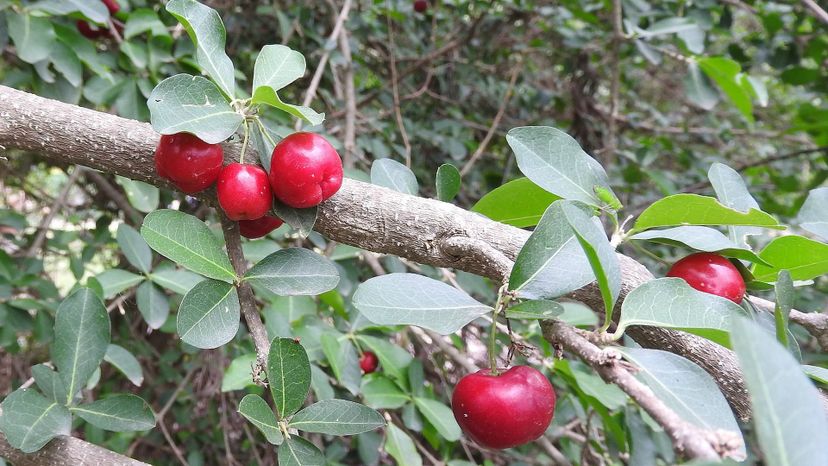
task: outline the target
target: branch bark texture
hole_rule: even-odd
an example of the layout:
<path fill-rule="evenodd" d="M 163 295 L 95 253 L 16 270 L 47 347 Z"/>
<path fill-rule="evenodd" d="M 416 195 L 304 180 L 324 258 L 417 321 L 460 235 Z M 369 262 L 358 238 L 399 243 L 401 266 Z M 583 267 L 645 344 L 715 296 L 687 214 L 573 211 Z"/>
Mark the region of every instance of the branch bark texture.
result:
<path fill-rule="evenodd" d="M 4 458 L 15 466 L 71 465 L 76 466 L 97 466 L 101 465 L 114 466 L 151 466 L 146 463 L 132 459 L 80 439 L 66 436 L 57 437 L 36 453 L 26 454 L 10 446 L 4 435 L 0 431 L 0 458 Z"/>

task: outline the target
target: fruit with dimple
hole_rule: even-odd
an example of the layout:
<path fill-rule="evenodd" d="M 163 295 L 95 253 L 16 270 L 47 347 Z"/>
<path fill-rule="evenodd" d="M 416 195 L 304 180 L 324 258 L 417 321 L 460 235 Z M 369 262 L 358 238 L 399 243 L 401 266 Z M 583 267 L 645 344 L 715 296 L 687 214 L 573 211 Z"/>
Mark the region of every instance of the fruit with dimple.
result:
<path fill-rule="evenodd" d="M 694 253 L 680 260 L 673 265 L 667 274 L 668 277 L 675 277 L 684 279 L 690 286 L 699 291 L 719 296 L 740 304 L 746 292 L 746 286 L 744 280 L 739 271 L 729 260 L 717 254 L 711 253 Z"/>
<path fill-rule="evenodd" d="M 530 442 L 540 437 L 546 431 L 553 417 L 556 401 L 556 396 L 552 386 L 545 376 L 535 369 L 527 366 L 515 366 L 493 376 L 489 368 L 467 375 L 460 380 L 453 393 L 451 406 L 456 420 L 465 434 L 481 446 L 498 449 L 510 448 Z"/>
<path fill-rule="evenodd" d="M 260 166 L 238 163 L 233 163 L 222 169 L 217 184 L 217 196 L 220 205 L 229 219 L 236 221 L 243 220 L 256 220 L 262 218 L 272 208 L 272 195 L 267 174 Z"/>
<path fill-rule="evenodd" d="M 372 373 L 376 371 L 379 363 L 377 355 L 371 351 L 365 351 L 362 355 L 359 360 L 359 364 L 362 371 L 366 374 Z"/>
<path fill-rule="evenodd" d="M 338 153 L 325 138 L 315 133 L 297 132 L 285 138 L 277 144 L 272 153 L 270 172 L 270 181 L 273 193 L 282 203 L 295 208 L 307 208 L 315 206 L 334 195 L 341 188 L 343 175 L 342 162 Z"/>
<path fill-rule="evenodd" d="M 155 153 L 155 164 L 158 175 L 169 180 L 182 191 L 189 194 L 201 191 L 209 187 L 217 180 L 222 169 L 223 161 L 223 151 L 220 144 L 209 144 L 188 133 L 178 133 L 171 135 L 162 135 Z"/>
<path fill-rule="evenodd" d="M 258 219 L 252 220 L 243 220 L 239 221 L 240 234 L 249 239 L 254 239 L 263 237 L 282 225 L 283 221 L 276 217 L 266 215 Z"/>

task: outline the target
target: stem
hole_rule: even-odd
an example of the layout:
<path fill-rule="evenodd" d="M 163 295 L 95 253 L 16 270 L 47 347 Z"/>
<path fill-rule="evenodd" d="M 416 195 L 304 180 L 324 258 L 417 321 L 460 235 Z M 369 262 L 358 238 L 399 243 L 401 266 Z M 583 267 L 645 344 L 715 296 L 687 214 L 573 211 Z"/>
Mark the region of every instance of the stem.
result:
<path fill-rule="evenodd" d="M 263 137 L 275 147 L 277 145 L 266 129 L 264 125 L 259 117 L 255 117 L 255 120 L 259 127 L 262 133 Z"/>
<path fill-rule="evenodd" d="M 244 158 L 246 151 L 249 139 L 249 123 L 246 118 L 244 121 L 244 136 L 242 145 L 240 153 L 240 158 L 239 163 L 244 163 Z"/>
<path fill-rule="evenodd" d="M 507 286 L 505 283 L 499 290 L 496 304 L 493 311 L 491 327 L 490 328 L 488 354 L 489 358 L 490 370 L 491 375 L 495 376 L 498 375 L 496 351 L 497 347 L 497 317 L 500 312 L 505 306 L 508 300 L 506 296 L 506 290 Z"/>

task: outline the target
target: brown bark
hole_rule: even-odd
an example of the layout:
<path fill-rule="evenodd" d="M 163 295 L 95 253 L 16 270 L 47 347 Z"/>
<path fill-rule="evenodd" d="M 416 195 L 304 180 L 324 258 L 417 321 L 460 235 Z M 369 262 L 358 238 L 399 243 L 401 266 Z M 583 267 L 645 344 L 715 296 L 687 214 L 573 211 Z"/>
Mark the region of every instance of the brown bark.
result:
<path fill-rule="evenodd" d="M 146 463 L 135 460 L 77 438 L 61 436 L 54 439 L 36 453 L 26 454 L 11 447 L 2 432 L 0 432 L 0 458 L 4 458 L 13 466 L 69 465 L 76 466 L 97 466 L 101 465 L 114 466 L 150 466 Z"/>

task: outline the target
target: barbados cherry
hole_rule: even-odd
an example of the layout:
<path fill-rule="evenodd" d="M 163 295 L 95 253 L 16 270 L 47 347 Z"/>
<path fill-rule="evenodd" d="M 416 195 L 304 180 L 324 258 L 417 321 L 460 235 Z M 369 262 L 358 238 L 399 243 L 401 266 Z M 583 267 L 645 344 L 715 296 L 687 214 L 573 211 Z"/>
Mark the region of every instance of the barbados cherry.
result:
<path fill-rule="evenodd" d="M 555 410 L 556 397 L 552 386 L 545 376 L 535 369 L 527 366 L 516 366 L 493 376 L 488 368 L 463 377 L 456 386 L 452 398 L 452 411 L 457 422 L 466 435 L 482 446 L 497 449 L 511 448 L 535 440 L 543 434 L 551 422 Z"/>
<path fill-rule="evenodd" d="M 240 234 L 246 238 L 253 239 L 263 237 L 282 225 L 283 221 L 276 217 L 266 215 L 258 219 L 252 220 L 243 220 L 239 221 Z"/>
<path fill-rule="evenodd" d="M 108 30 L 99 28 L 90 24 L 87 21 L 81 20 L 76 21 L 76 26 L 79 32 L 85 37 L 89 39 L 94 40 L 105 36 L 108 34 Z"/>
<path fill-rule="evenodd" d="M 209 144 L 188 133 L 179 133 L 172 135 L 163 135 L 156 149 L 155 162 L 157 172 L 161 177 L 169 180 L 185 193 L 192 194 L 206 189 L 216 181 L 221 171 L 223 162 L 223 150 L 219 144 Z"/>
<path fill-rule="evenodd" d="M 110 15 L 114 16 L 116 14 L 120 11 L 120 6 L 117 1 L 118 0 L 102 0 L 102 1 L 105 5 L 109 11 Z"/>
<path fill-rule="evenodd" d="M 723 297 L 740 304 L 747 289 L 744 280 L 737 268 L 727 259 L 717 254 L 711 253 L 695 253 L 684 258 L 675 263 L 666 275 L 670 277 L 676 277 L 684 279 L 690 286 L 699 291 Z"/>
<path fill-rule="evenodd" d="M 222 170 L 217 183 L 217 193 L 218 201 L 228 218 L 235 221 L 261 219 L 272 207 L 272 196 L 266 172 L 260 167 L 255 165 L 236 163 L 232 163 Z"/>
<path fill-rule="evenodd" d="M 428 8 L 428 1 L 426 0 L 415 0 L 413 4 L 413 9 L 418 13 L 424 13 Z"/>
<path fill-rule="evenodd" d="M 370 351 L 365 351 L 360 358 L 359 361 L 360 368 L 362 369 L 363 373 L 367 374 L 375 372 L 378 366 L 378 358 L 374 352 Z"/>
<path fill-rule="evenodd" d="M 338 153 L 325 138 L 315 133 L 297 132 L 285 138 L 276 145 L 272 154 L 270 173 L 270 182 L 275 196 L 286 205 L 297 208 L 306 208 L 315 206 L 334 195 L 341 188 L 343 174 L 342 163 Z"/>

